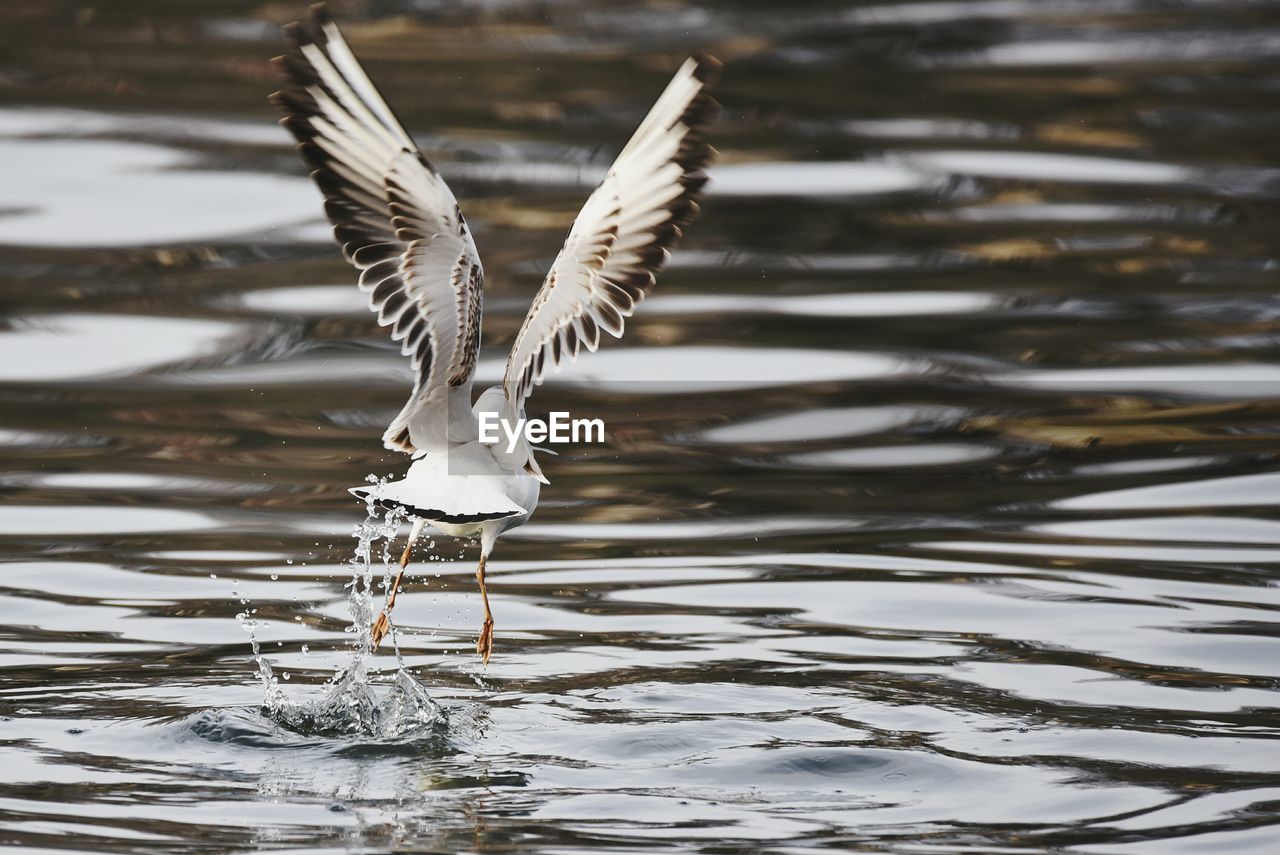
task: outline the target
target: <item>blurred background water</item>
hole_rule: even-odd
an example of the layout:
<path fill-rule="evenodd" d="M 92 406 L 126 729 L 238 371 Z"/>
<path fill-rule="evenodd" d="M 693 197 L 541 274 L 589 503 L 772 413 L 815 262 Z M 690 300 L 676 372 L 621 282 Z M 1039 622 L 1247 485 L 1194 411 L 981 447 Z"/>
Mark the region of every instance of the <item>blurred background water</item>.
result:
<path fill-rule="evenodd" d="M 533 405 L 605 418 L 609 444 L 576 448 L 544 466 L 552 482 L 533 522 L 502 540 L 490 570 L 498 632 L 494 664 L 482 670 L 472 650 L 481 611 L 467 546 L 443 537 L 397 608 L 405 663 L 449 714 L 449 727 L 363 741 L 294 731 L 261 714 L 263 692 L 237 612 L 257 608 L 258 639 L 291 697 L 313 698 L 348 656 L 346 566 L 363 511 L 344 488 L 405 467 L 377 438 L 406 395 L 409 371 L 367 313 L 320 217 L 319 199 L 267 103 L 279 25 L 302 14 L 302 3 L 253 0 L 5 0 L 0 26 L 0 843 L 29 848 L 135 851 L 325 850 L 790 852 L 825 849 L 924 852 L 1064 851 L 1098 853 L 1275 852 L 1280 817 L 1280 456 L 1280 148 L 1280 7 L 1264 0 L 1001 0 L 894 2 L 374 0 L 333 3 L 355 51 L 461 199 L 487 264 L 489 295 L 481 381 L 494 381 L 525 308 L 582 200 L 682 57 L 704 49 L 726 61 L 713 187 L 697 223 L 627 336 L 535 395 Z"/>

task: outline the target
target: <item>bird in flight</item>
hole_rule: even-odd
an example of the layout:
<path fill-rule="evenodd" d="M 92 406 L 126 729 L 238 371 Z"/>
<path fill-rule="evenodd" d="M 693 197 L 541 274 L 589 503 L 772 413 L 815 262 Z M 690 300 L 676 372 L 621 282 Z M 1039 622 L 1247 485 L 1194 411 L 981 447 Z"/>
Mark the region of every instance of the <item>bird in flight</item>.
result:
<path fill-rule="evenodd" d="M 427 523 L 448 535 L 479 539 L 481 553 L 476 575 L 486 614 L 476 649 L 487 665 L 493 647 L 493 622 L 485 580 L 485 564 L 499 535 L 528 521 L 545 480 L 529 442 L 481 444 L 479 414 L 492 412 L 512 426 L 524 417 L 525 400 L 549 369 L 599 347 L 602 332 L 621 337 L 625 320 L 650 290 L 673 245 L 699 210 L 696 200 L 707 179 L 704 170 L 714 153 L 702 135 L 719 108 L 708 92 L 721 66 L 711 57 L 691 57 L 678 70 L 579 213 L 514 339 L 501 384 L 487 389 L 472 403 L 472 384 L 480 344 L 484 273 L 471 232 L 445 179 L 421 153 L 362 68 L 323 4 L 311 7 L 308 19 L 285 26 L 287 52 L 273 61 L 286 82 L 270 99 L 285 113 L 283 119 L 322 194 L 333 233 L 381 325 L 411 361 L 414 375 L 412 395 L 383 435 L 385 447 L 413 456 L 405 477 L 379 488 L 357 487 L 351 493 L 387 508 L 402 508 L 413 523 L 397 575 L 370 633 L 375 649 L 391 627 L 389 618 L 416 540 Z"/>

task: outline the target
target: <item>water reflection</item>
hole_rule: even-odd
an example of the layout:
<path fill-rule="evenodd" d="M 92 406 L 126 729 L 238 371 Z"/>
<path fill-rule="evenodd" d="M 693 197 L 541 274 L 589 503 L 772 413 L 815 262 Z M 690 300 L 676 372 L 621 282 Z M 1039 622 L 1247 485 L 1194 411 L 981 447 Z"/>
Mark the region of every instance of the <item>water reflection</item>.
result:
<path fill-rule="evenodd" d="M 130 374 L 216 352 L 238 330 L 235 325 L 221 321 L 115 315 L 94 315 L 59 313 L 41 317 L 31 316 L 15 319 L 9 331 L 0 331 L 0 381 L 36 383 L 61 380 L 82 380 Z M 128 348 L 119 346 L 121 342 L 129 342 Z"/>
<path fill-rule="evenodd" d="M 9 310 L 0 338 L 0 743 L 4 840 L 20 848 L 205 849 L 627 851 L 659 845 L 688 849 L 1064 850 L 1098 853 L 1271 852 L 1277 824 L 1277 438 L 1275 9 L 1267 3 L 1085 0 L 806 4 L 423 3 L 343 3 L 351 40 L 461 199 L 485 257 L 489 286 L 481 380 L 493 382 L 532 293 L 588 188 L 681 54 L 706 48 L 727 60 L 719 164 L 706 207 L 623 344 L 613 343 L 532 399 L 605 419 L 611 442 L 549 460 L 546 504 L 489 569 L 502 641 L 488 671 L 471 657 L 477 599 L 469 546 L 439 537 L 399 607 L 398 648 L 367 660 L 383 697 L 402 662 L 449 715 L 448 728 L 380 738 L 308 732 L 269 714 L 238 615 L 247 610 L 275 677 L 301 708 L 350 660 L 349 531 L 362 512 L 344 486 L 403 468 L 375 439 L 402 402 L 408 369 L 377 329 L 332 247 L 312 191 L 265 101 L 283 6 L 117 3 L 109 9 L 7 6 L 0 152 L 9 168 L 0 234 Z"/>
<path fill-rule="evenodd" d="M 0 139 L 0 155 L 10 171 L 5 203 L 23 214 L 0 218 L 0 243 L 52 247 L 95 246 L 127 246 L 213 240 L 239 235 L 255 235 L 269 228 L 314 219 L 314 200 L 303 182 L 283 176 L 183 169 L 186 158 L 180 150 L 130 142 L 33 139 Z M 152 202 L 131 207 L 128 216 L 120 216 L 121 200 L 141 196 Z"/>

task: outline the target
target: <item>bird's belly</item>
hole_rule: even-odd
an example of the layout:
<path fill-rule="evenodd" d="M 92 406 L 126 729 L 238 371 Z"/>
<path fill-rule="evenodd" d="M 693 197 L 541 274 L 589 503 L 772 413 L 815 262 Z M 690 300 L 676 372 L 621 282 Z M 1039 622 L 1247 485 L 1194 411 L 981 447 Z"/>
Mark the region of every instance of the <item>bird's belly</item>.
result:
<path fill-rule="evenodd" d="M 430 520 L 431 526 L 452 537 L 465 538 L 472 538 L 479 537 L 482 533 L 484 526 L 483 522 L 461 523 L 452 523 Z"/>

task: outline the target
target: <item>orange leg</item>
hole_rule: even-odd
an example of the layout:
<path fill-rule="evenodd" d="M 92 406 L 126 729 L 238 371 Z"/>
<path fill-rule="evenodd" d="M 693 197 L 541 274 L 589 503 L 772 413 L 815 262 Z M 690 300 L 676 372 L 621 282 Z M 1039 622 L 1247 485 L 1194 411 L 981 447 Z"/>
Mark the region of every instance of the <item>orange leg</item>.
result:
<path fill-rule="evenodd" d="M 485 618 L 477 644 L 477 650 L 486 666 L 489 662 L 493 644 L 493 629 L 494 623 L 488 599 L 485 577 L 486 560 L 488 556 L 482 555 L 476 572 L 477 579 L 484 604 Z"/>
<path fill-rule="evenodd" d="M 409 562 L 412 548 L 423 526 L 422 521 L 415 521 L 414 525 L 405 548 L 399 561 L 400 569 L 393 582 L 389 597 L 383 610 L 373 624 L 371 628 L 371 647 L 375 652 L 390 628 L 389 613 L 393 607 Z"/>

